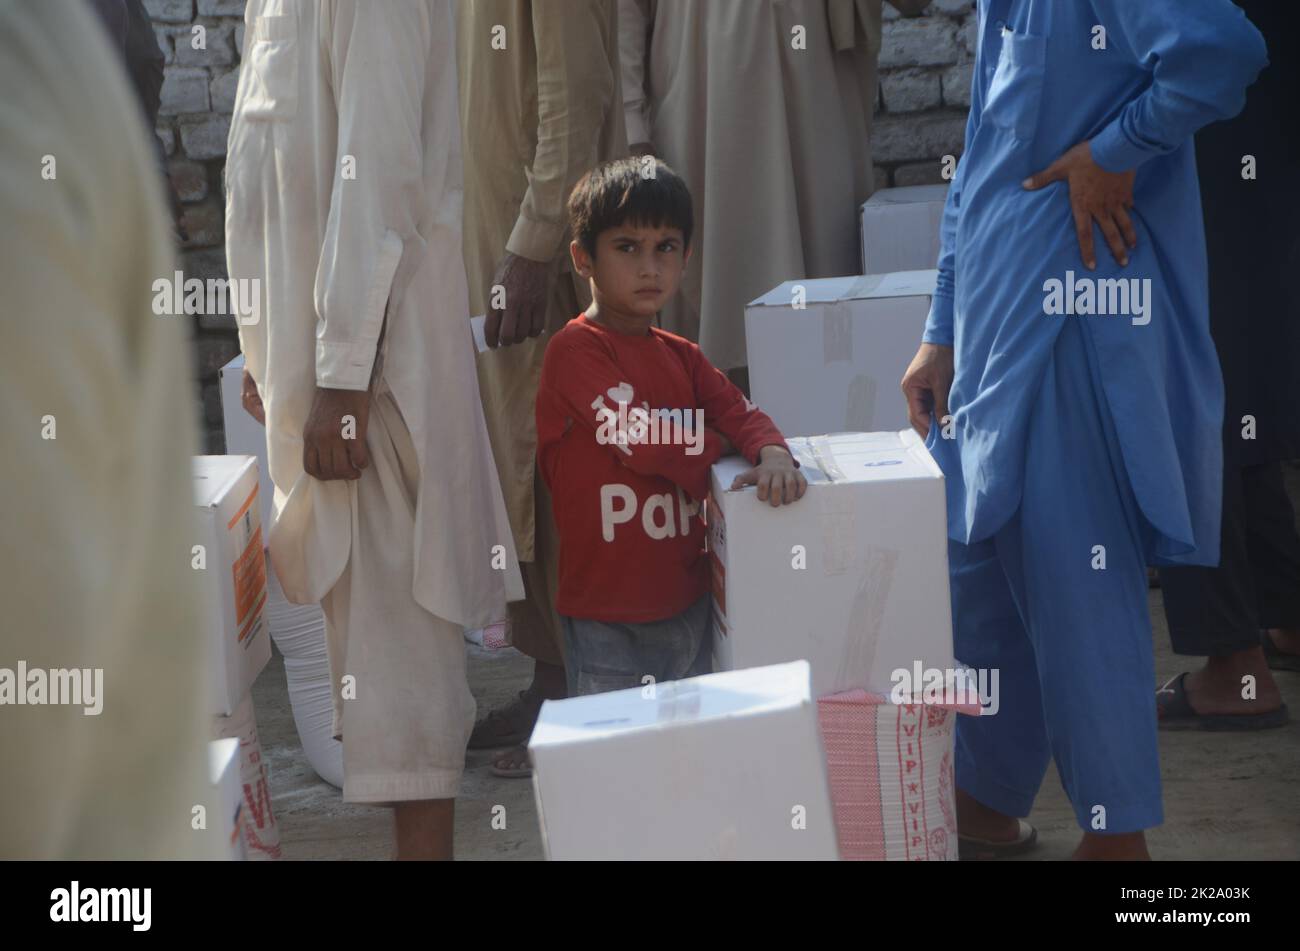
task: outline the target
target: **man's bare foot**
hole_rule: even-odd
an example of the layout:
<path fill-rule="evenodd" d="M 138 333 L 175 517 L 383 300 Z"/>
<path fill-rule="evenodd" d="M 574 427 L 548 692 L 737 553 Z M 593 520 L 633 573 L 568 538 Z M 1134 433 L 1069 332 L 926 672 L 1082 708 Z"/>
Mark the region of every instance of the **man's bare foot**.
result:
<path fill-rule="evenodd" d="M 1143 832 L 1112 835 L 1102 835 L 1085 832 L 1078 846 L 1072 856 L 1073 860 L 1086 861 L 1151 861 Z"/>
<path fill-rule="evenodd" d="M 1282 697 L 1260 646 L 1227 655 L 1207 658 L 1206 664 L 1199 670 L 1189 672 L 1183 681 L 1188 703 L 1196 713 L 1202 715 L 1248 715 L 1266 713 L 1281 709 Z M 1246 677 L 1253 677 L 1253 692 L 1244 697 Z"/>
<path fill-rule="evenodd" d="M 1020 833 L 1020 824 L 1018 819 L 1003 814 L 984 805 L 959 788 L 955 792 L 958 829 L 960 835 L 992 842 L 1011 842 L 1017 839 Z"/>

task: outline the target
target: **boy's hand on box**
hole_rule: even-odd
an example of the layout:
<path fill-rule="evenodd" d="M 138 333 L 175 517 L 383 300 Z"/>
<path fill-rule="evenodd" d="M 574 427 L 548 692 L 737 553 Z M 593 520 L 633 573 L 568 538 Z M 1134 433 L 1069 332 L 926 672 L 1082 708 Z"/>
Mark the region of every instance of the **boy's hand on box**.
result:
<path fill-rule="evenodd" d="M 746 485 L 757 485 L 757 499 L 768 503 L 773 507 L 791 503 L 803 497 L 807 487 L 806 479 L 794 464 L 793 458 L 787 449 L 781 446 L 769 445 L 760 449 L 760 461 L 757 466 L 737 475 L 731 486 L 733 490 Z"/>

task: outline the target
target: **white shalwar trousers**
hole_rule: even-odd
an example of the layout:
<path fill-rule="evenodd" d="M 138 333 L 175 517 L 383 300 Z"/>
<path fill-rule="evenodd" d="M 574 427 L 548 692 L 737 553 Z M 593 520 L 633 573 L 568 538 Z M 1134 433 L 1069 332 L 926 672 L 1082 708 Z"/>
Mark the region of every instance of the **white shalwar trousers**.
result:
<path fill-rule="evenodd" d="M 321 604 L 326 620 L 328 650 L 334 697 L 334 733 L 343 740 L 344 801 L 380 803 L 457 797 L 468 740 L 477 707 L 467 684 L 465 644 L 461 627 L 436 616 L 417 603 L 413 594 L 416 501 L 420 474 L 415 448 L 396 402 L 382 380 L 373 393 L 366 440 L 371 463 L 352 487 L 351 551 L 346 569 Z"/>

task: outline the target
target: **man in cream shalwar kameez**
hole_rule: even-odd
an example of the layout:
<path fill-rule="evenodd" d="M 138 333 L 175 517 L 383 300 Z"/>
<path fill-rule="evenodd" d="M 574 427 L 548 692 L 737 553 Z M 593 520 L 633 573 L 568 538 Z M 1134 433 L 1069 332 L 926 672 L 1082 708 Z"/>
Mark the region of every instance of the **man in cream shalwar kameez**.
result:
<path fill-rule="evenodd" d="M 189 464 L 197 443 L 186 317 L 154 314 L 154 281 L 174 277 L 175 256 L 150 129 L 95 15 L 82 3 L 3 3 L 0 14 L 0 259 L 5 297 L 0 365 L 0 455 L 4 469 L 4 554 L 0 561 L 0 600 L 5 605 L 0 680 L 0 859 L 128 860 L 213 859 L 228 854 L 209 777 L 207 749 L 211 715 L 202 593 L 190 550 L 200 536 Z M 53 704 L 56 679 L 45 671 L 76 672 L 74 702 Z M 207 828 L 193 827 L 198 805 L 206 807 Z"/>
<path fill-rule="evenodd" d="M 478 357 L 483 403 L 528 596 L 509 610 L 513 645 L 536 660 L 534 683 L 522 699 L 475 733 L 475 746 L 504 746 L 525 740 L 542 699 L 564 696 L 561 638 L 554 603 L 558 577 L 558 542 L 545 486 L 536 474 L 535 398 L 545 348 L 550 336 L 589 304 L 589 290 L 572 272 L 568 251 L 566 202 L 579 177 L 601 161 L 626 154 L 618 73 L 617 0 L 565 0 L 561 3 L 527 0 L 466 0 L 458 6 L 462 117 L 466 160 L 465 255 L 473 313 L 489 315 L 488 343 L 496 344 L 495 322 L 501 320 L 500 346 Z M 497 761 L 505 775 L 527 774 L 526 756 L 516 748 L 512 762 Z M 492 286 L 505 288 L 505 308 L 492 315 Z"/>
<path fill-rule="evenodd" d="M 480 627 L 503 616 L 506 599 L 523 593 L 478 399 L 461 244 L 461 173 L 452 0 L 318 0 L 250 0 L 247 6 L 245 51 L 228 147 L 227 248 L 231 278 L 261 280 L 265 305 L 261 320 L 240 327 L 243 350 L 264 404 L 277 515 L 269 540 L 273 566 L 291 602 L 323 602 L 335 695 L 335 731 L 343 736 L 346 801 L 397 803 L 398 856 L 450 851 L 450 802 L 456 795 L 475 707 L 466 682 L 462 627 Z M 428 800 L 442 800 L 431 813 L 414 808 Z"/>
<path fill-rule="evenodd" d="M 634 149 L 650 149 L 683 176 L 694 196 L 696 220 L 694 252 L 676 299 L 661 315 L 663 329 L 697 340 L 707 357 L 721 369 L 745 366 L 744 304 L 786 280 L 855 274 L 859 269 L 857 210 L 873 190 L 870 133 L 876 93 L 876 65 L 880 44 L 883 0 L 620 0 L 620 56 L 628 138 Z M 889 0 L 902 13 L 918 13 L 930 0 Z"/>

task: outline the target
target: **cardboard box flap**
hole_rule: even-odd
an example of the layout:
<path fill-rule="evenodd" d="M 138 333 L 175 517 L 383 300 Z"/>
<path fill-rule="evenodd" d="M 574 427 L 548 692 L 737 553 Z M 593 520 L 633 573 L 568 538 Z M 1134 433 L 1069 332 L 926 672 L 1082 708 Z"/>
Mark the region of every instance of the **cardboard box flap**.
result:
<path fill-rule="evenodd" d="M 774 307 L 791 308 L 795 285 L 803 287 L 805 304 L 833 303 L 839 301 L 925 296 L 932 296 L 935 290 L 938 273 L 936 269 L 920 270 L 785 282 L 750 303 L 749 307 Z"/>
<path fill-rule="evenodd" d="M 933 184 L 931 185 L 909 186 L 877 190 L 864 204 L 863 209 L 878 206 L 937 202 L 942 203 L 946 201 L 949 186 L 945 184 Z"/>
<path fill-rule="evenodd" d="M 705 721 L 750 716 L 812 704 L 810 664 L 803 660 L 771 666 L 712 674 L 686 680 L 657 684 L 649 686 L 544 703 L 528 745 L 530 749 L 610 738 L 629 731 L 666 728 Z"/>
<path fill-rule="evenodd" d="M 256 464 L 256 458 L 251 456 L 226 455 L 228 456 L 194 456 L 192 460 L 192 471 L 196 506 L 203 508 L 215 507 L 242 475 L 247 468 Z"/>
<path fill-rule="evenodd" d="M 224 377 L 228 374 L 237 374 L 242 384 L 242 372 L 245 366 L 245 357 L 241 352 L 233 358 L 219 369 L 219 377 Z"/>
<path fill-rule="evenodd" d="M 942 473 L 917 434 L 911 429 L 894 432 L 829 434 L 809 437 L 788 437 L 786 442 L 810 485 L 942 478 Z M 740 456 L 723 458 L 714 466 L 713 475 L 716 488 L 728 493 L 735 475 L 750 467 Z M 755 486 L 746 486 L 736 491 L 756 491 Z"/>
<path fill-rule="evenodd" d="M 729 492 L 736 476 L 753 467 L 743 456 L 736 454 L 724 457 L 714 464 L 712 471 L 712 476 L 716 491 Z M 787 440 L 788 445 L 792 440 Z"/>

